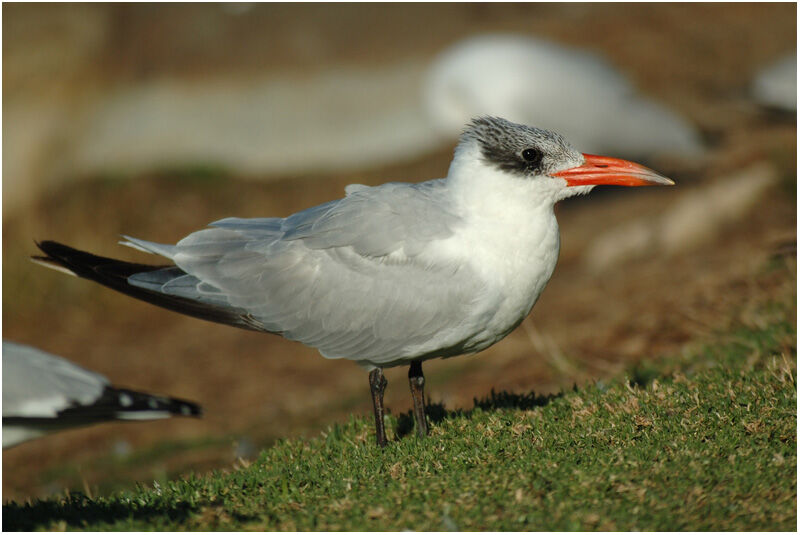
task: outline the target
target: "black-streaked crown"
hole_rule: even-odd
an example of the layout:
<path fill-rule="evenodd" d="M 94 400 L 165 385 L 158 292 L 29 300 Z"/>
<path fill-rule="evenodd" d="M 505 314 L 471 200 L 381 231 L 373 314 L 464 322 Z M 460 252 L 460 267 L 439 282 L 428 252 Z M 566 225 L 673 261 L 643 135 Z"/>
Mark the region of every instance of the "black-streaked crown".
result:
<path fill-rule="evenodd" d="M 500 169 L 524 176 L 534 176 L 546 174 L 559 168 L 562 163 L 579 155 L 563 137 L 556 133 L 535 127 L 514 123 L 502 118 L 488 116 L 472 119 L 462 134 L 462 142 L 473 140 L 477 142 L 484 160 Z"/>

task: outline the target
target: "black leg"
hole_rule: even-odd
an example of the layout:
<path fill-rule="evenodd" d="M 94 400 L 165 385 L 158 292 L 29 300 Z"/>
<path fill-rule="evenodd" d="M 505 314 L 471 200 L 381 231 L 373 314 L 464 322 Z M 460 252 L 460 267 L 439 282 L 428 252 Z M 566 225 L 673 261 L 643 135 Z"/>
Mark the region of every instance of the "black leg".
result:
<path fill-rule="evenodd" d="M 426 436 L 428 432 L 428 427 L 425 415 L 424 386 L 425 382 L 420 361 L 413 361 L 410 366 L 409 371 L 409 381 L 413 401 L 415 418 L 417 426 L 418 435 L 422 437 Z"/>
<path fill-rule="evenodd" d="M 369 382 L 372 396 L 375 420 L 377 444 L 381 447 L 385 447 L 387 442 L 383 417 L 384 413 L 383 400 L 384 391 L 388 383 L 383 374 L 381 368 L 376 368 L 369 373 Z"/>

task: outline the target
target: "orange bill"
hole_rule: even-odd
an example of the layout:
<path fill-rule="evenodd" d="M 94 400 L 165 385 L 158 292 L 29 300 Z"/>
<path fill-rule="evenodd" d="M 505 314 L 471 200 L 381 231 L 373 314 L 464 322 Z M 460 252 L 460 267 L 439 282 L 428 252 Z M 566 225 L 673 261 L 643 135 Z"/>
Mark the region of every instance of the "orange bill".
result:
<path fill-rule="evenodd" d="M 550 174 L 552 176 L 562 178 L 566 180 L 568 186 L 601 185 L 640 186 L 665 185 L 674 185 L 673 181 L 644 166 L 625 160 L 597 155 L 583 154 L 585 161 L 583 165 Z"/>

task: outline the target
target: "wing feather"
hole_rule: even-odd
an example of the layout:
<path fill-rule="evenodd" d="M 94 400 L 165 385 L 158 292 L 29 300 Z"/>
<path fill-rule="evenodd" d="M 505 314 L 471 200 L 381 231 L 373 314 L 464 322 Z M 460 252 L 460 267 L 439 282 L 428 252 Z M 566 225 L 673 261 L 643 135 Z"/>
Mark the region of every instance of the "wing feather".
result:
<path fill-rule="evenodd" d="M 452 227 L 458 223 L 458 218 L 449 211 L 444 196 L 445 184 L 441 179 L 418 184 L 390 183 L 375 187 L 348 188 L 349 195 L 343 199 L 304 211 L 287 218 L 283 240 L 302 239 L 308 247 L 316 249 L 351 246 L 357 253 L 366 256 L 382 256 L 401 249 L 409 256 L 415 256 L 430 240 L 443 239 L 452 235 Z"/>
<path fill-rule="evenodd" d="M 464 336 L 463 321 L 476 315 L 471 311 L 477 301 L 486 297 L 478 276 L 436 255 L 434 243 L 452 236 L 459 219 L 448 211 L 443 180 L 416 184 L 386 184 L 377 187 L 357 186 L 348 188 L 346 198 L 320 205 L 283 219 L 271 218 L 249 219 L 228 218 L 215 222 L 208 228 L 189 235 L 171 249 L 157 248 L 139 240 L 128 239 L 142 248 L 169 252 L 177 267 L 188 275 L 169 280 L 159 271 L 133 277 L 135 284 L 161 284 L 162 292 L 218 303 L 223 299 L 230 306 L 245 310 L 262 328 L 318 348 L 328 358 L 348 358 L 369 365 L 392 364 L 451 346 L 458 352 Z"/>

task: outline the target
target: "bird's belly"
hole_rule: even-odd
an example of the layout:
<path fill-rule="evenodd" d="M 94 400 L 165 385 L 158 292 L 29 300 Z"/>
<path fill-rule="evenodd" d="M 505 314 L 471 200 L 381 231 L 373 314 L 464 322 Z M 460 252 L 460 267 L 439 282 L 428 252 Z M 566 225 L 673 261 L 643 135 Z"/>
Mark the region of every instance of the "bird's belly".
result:
<path fill-rule="evenodd" d="M 473 244 L 473 254 L 470 261 L 472 269 L 484 280 L 482 295 L 475 302 L 469 318 L 465 318 L 461 332 L 462 336 L 445 347 L 430 348 L 430 353 L 420 359 L 456 356 L 461 354 L 478 352 L 489 347 L 506 336 L 519 325 L 530 312 L 553 273 L 559 253 L 559 240 L 557 231 L 536 240 L 534 248 L 522 246 L 509 252 L 508 247 L 496 252 L 489 247 L 482 250 Z"/>
<path fill-rule="evenodd" d="M 557 226 L 553 224 L 529 233 L 503 231 L 496 235 L 486 233 L 486 226 L 434 242 L 416 258 L 416 267 L 383 289 L 374 287 L 367 276 L 358 287 L 368 288 L 363 294 L 372 298 L 357 302 L 338 300 L 328 308 L 332 318 L 323 327 L 332 336 L 319 344 L 310 336 L 284 332 L 285 336 L 300 340 L 319 349 L 327 358 L 349 358 L 368 368 L 397 366 L 416 360 L 450 357 L 482 350 L 502 339 L 525 318 L 538 298 L 554 269 L 559 249 Z M 354 329 L 352 318 L 360 318 Z M 352 333 L 343 332 L 340 327 L 347 327 Z M 383 274 L 391 266 L 382 266 Z"/>
<path fill-rule="evenodd" d="M 452 317 L 442 324 L 442 328 L 423 339 L 413 336 L 399 347 L 397 353 L 381 354 L 370 357 L 354 359 L 367 368 L 400 366 L 416 360 L 427 360 L 435 358 L 447 358 L 480 351 L 499 341 L 511 332 L 528 315 L 553 270 L 547 263 L 530 279 L 523 276 L 515 283 L 501 283 L 496 279 L 484 285 L 481 294 L 472 303 L 471 307 L 458 317 Z M 335 355 L 323 351 L 323 355 L 336 358 Z M 341 354 L 346 358 L 353 358 L 350 354 Z"/>
<path fill-rule="evenodd" d="M 552 272 L 552 269 L 547 269 L 533 279 L 529 285 L 511 285 L 511 288 L 506 288 L 497 306 L 491 312 L 487 311 L 488 320 L 469 342 L 468 352 L 480 351 L 501 340 L 517 327 L 528 315 L 536 302 Z"/>

